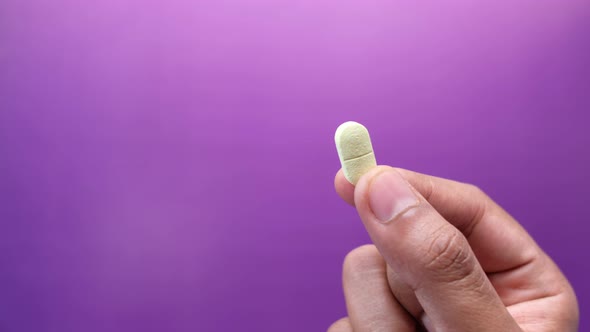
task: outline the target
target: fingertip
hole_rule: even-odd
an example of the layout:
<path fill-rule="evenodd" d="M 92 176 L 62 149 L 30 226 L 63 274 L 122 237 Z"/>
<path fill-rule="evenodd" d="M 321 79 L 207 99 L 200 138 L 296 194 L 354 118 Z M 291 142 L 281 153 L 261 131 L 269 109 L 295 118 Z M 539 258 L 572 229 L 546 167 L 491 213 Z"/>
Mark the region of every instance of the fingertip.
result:
<path fill-rule="evenodd" d="M 377 166 L 372 169 L 363 175 L 358 181 L 353 193 L 353 200 L 354 204 L 358 209 L 362 207 L 362 202 L 366 201 L 365 197 L 368 195 L 368 190 L 373 178 L 382 172 L 387 171 L 393 169 L 392 167 L 388 166 Z"/>
<path fill-rule="evenodd" d="M 341 198 L 347 203 L 352 206 L 354 206 L 354 194 L 355 188 L 344 176 L 341 168 L 337 173 L 334 180 L 334 184 L 336 191 Z"/>

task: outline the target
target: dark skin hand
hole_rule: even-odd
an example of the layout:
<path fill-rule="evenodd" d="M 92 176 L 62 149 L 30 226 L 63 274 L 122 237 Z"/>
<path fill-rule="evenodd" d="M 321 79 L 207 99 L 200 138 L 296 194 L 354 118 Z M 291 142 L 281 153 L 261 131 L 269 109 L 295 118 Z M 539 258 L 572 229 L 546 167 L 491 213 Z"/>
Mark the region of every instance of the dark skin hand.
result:
<path fill-rule="evenodd" d="M 509 331 L 562 332 L 577 331 L 579 316 L 578 304 L 572 287 L 556 265 L 539 247 L 525 230 L 505 211 L 475 186 L 386 166 L 378 166 L 363 176 L 355 187 L 346 180 L 340 170 L 335 177 L 336 191 L 344 200 L 355 207 L 374 244 L 353 249 L 345 259 L 343 269 L 343 284 L 348 315 L 331 325 L 328 332 L 394 331 L 398 332 L 421 331 Z"/>

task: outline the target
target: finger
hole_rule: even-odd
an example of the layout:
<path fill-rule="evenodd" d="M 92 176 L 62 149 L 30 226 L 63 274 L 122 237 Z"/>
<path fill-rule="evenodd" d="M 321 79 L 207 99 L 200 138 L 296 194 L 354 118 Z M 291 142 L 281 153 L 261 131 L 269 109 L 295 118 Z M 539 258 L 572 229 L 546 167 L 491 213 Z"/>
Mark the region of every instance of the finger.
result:
<path fill-rule="evenodd" d="M 353 330 L 348 317 L 344 317 L 335 322 L 328 328 L 327 332 L 353 332 Z"/>
<path fill-rule="evenodd" d="M 354 206 L 354 186 L 349 182 L 345 178 L 341 168 L 337 173 L 334 183 L 336 191 L 343 200 L 350 205 Z"/>
<path fill-rule="evenodd" d="M 400 304 L 412 317 L 418 321 L 421 321 L 422 316 L 424 312 L 422 307 L 417 299 L 415 294 L 412 288 L 400 278 L 399 274 L 389 266 L 387 266 L 387 277 L 389 286 L 396 299 Z"/>
<path fill-rule="evenodd" d="M 345 259 L 343 269 L 343 285 L 349 318 L 354 331 L 358 332 L 365 331 L 395 331 L 400 332 L 415 331 L 416 323 L 395 299 L 389 288 L 386 275 L 386 264 L 374 245 L 365 245 L 350 252 Z"/>
<path fill-rule="evenodd" d="M 361 178 L 355 189 L 355 205 L 371 238 L 381 254 L 394 271 L 398 273 L 401 280 L 413 290 L 425 313 L 422 322 L 429 329 L 463 331 L 510 331 L 519 329 L 492 286 L 462 233 L 442 217 L 395 169 L 388 167 L 376 167 Z"/>
<path fill-rule="evenodd" d="M 414 318 L 419 321 L 423 313 L 423 310 L 413 291 L 406 283 L 401 280 L 396 272 L 392 270 L 390 266 L 387 266 L 387 278 L 390 289 L 396 299 L 405 310 Z M 335 180 L 335 187 L 337 192 L 344 201 L 354 206 L 354 186 L 344 178 L 341 168 L 336 175 Z"/>
<path fill-rule="evenodd" d="M 484 270 L 489 273 L 493 273 L 505 271 L 530 263 L 539 257 L 541 251 L 524 229 L 506 212 L 475 186 L 467 184 L 396 168 L 396 169 L 428 202 L 434 208 L 449 222 L 463 233 L 467 239 Z M 348 203 L 354 196 L 354 187 L 344 177 L 340 170 L 335 177 L 335 188 L 339 195 Z M 382 169 L 385 165 L 377 168 Z"/>

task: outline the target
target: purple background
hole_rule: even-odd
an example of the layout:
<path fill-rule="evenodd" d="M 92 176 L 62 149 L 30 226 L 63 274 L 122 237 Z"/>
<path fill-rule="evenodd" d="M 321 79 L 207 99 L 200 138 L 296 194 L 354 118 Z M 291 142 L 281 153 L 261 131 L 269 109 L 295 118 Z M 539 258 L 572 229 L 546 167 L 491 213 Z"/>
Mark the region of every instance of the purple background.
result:
<path fill-rule="evenodd" d="M 333 132 L 342 121 L 357 120 L 370 128 L 378 162 L 478 184 L 518 219 L 570 277 L 580 299 L 583 331 L 588 329 L 590 290 L 587 281 L 590 224 L 587 216 L 590 199 L 590 1 L 405 1 L 161 0 L 44 1 L 2 0 L 0 6 L 0 331 L 321 331 L 345 313 L 340 281 L 341 262 L 346 252 L 369 240 L 354 210 L 337 198 L 332 183 L 339 164 L 333 144 Z"/>

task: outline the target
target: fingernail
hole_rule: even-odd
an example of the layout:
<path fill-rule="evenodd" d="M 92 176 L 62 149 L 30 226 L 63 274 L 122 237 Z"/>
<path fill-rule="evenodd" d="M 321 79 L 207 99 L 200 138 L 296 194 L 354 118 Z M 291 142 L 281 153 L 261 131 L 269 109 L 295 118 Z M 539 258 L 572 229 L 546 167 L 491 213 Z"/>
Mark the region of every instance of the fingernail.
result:
<path fill-rule="evenodd" d="M 371 180 L 369 191 L 369 204 L 372 211 L 376 218 L 383 223 L 394 220 L 399 216 L 419 204 L 419 200 L 407 181 L 395 170 L 388 170 L 378 174 Z"/>

